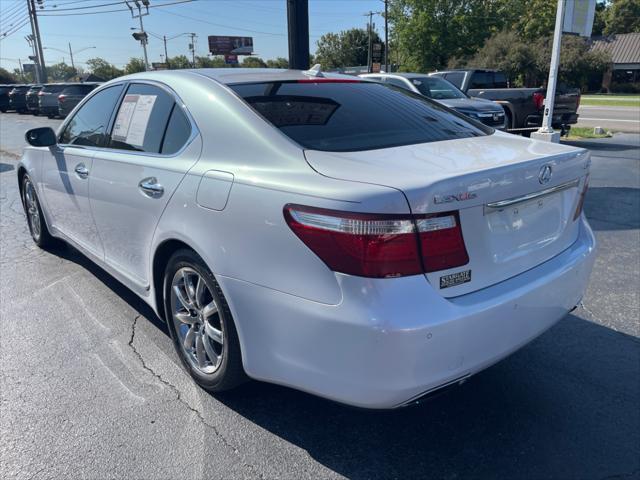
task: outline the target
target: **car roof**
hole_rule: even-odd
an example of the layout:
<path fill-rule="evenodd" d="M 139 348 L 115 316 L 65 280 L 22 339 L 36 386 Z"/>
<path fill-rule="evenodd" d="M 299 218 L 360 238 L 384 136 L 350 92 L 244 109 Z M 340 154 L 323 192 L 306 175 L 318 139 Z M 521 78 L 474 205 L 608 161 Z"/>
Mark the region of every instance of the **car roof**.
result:
<path fill-rule="evenodd" d="M 148 72 L 143 72 L 120 78 L 129 80 L 140 79 L 151 79 L 155 78 L 159 80 L 171 76 L 175 76 L 184 77 L 189 75 L 198 74 L 212 79 L 226 85 L 242 83 L 272 82 L 285 81 L 307 80 L 315 78 L 313 74 L 305 73 L 300 70 L 276 69 L 270 68 L 205 68 L 201 69 L 163 70 Z M 321 72 L 322 77 L 348 79 L 353 80 L 358 78 L 351 75 L 347 75 L 330 72 Z"/>
<path fill-rule="evenodd" d="M 364 74 L 360 77 L 366 78 L 372 76 L 394 76 L 406 78 L 420 78 L 429 76 L 425 73 L 396 72 L 382 72 L 375 74 Z"/>

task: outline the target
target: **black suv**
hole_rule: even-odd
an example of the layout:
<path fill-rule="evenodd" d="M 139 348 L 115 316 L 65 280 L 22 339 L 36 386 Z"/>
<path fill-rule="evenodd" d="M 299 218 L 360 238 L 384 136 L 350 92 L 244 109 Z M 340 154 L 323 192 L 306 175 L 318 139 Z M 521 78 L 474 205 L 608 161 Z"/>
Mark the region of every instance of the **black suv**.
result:
<path fill-rule="evenodd" d="M 99 85 L 99 83 L 84 83 L 82 84 L 78 84 L 70 85 L 63 89 L 58 98 L 58 114 L 63 118 L 67 116 L 84 97 Z"/>

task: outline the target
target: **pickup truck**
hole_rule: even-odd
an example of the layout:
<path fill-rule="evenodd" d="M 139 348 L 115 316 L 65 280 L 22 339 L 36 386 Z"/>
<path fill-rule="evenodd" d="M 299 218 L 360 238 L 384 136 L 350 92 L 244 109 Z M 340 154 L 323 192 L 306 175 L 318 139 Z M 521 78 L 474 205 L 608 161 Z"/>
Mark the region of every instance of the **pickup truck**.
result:
<path fill-rule="evenodd" d="M 452 83 L 469 96 L 492 100 L 502 105 L 506 114 L 507 130 L 516 133 L 528 134 L 541 126 L 544 110 L 545 88 L 509 88 L 507 78 L 503 72 L 485 69 L 457 69 L 434 72 L 429 75 L 441 77 Z M 580 89 L 565 89 L 558 86 L 555 99 L 552 125 L 564 133 L 570 129 L 570 125 L 577 123 L 578 117 L 577 111 L 580 103 Z"/>

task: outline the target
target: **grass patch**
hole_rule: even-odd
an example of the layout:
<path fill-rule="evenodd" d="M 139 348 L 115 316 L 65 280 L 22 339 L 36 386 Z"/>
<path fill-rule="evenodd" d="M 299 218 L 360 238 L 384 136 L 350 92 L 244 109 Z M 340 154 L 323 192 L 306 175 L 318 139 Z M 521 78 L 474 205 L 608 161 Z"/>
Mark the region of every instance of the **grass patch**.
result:
<path fill-rule="evenodd" d="M 594 134 L 594 127 L 572 127 L 570 131 L 568 136 L 563 137 L 564 139 L 571 140 L 589 139 L 606 138 L 612 136 L 611 131 L 603 134 Z"/>
<path fill-rule="evenodd" d="M 590 106 L 598 106 L 621 107 L 636 107 L 640 108 L 640 100 L 619 100 L 595 99 L 586 99 L 582 98 L 580 104 Z"/>

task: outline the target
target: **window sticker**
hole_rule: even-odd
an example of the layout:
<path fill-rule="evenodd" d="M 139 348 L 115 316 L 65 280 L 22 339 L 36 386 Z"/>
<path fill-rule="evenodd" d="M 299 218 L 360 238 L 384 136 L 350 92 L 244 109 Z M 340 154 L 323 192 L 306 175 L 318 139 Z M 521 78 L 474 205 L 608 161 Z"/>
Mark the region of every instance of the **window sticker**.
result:
<path fill-rule="evenodd" d="M 121 106 L 116 119 L 112 136 L 115 140 L 123 142 L 126 140 L 131 120 L 139 95 L 126 95 Z"/>
<path fill-rule="evenodd" d="M 130 145 L 140 147 L 144 146 L 144 139 L 147 128 L 153 107 L 158 95 L 126 95 L 121 106 L 114 126 L 113 137 L 115 140 L 122 141 Z"/>

